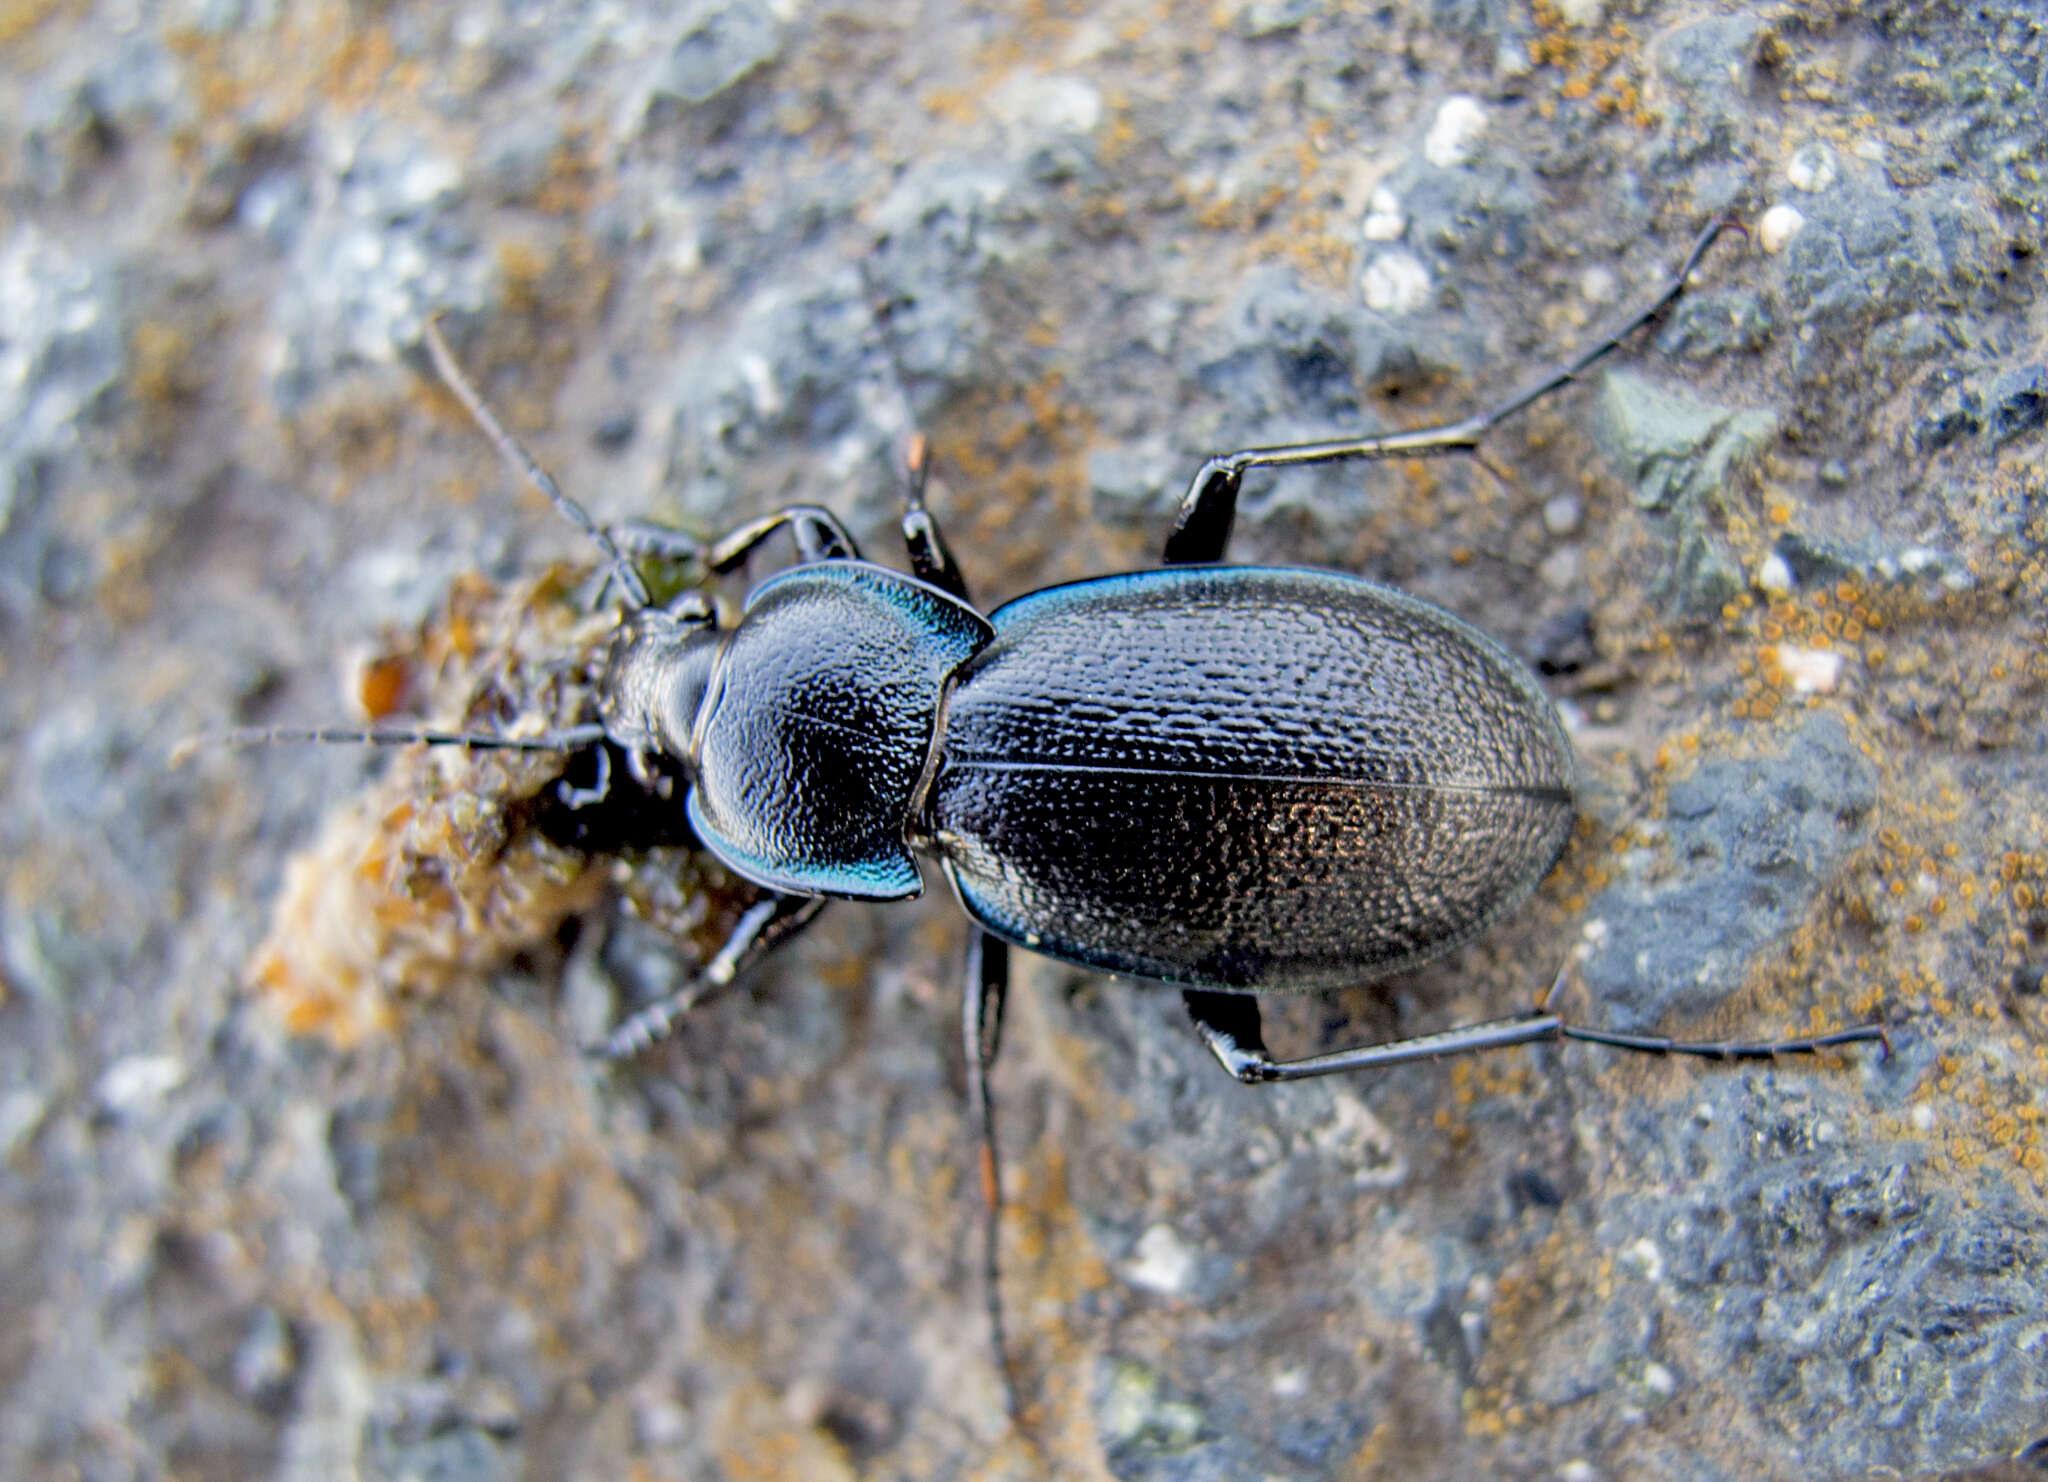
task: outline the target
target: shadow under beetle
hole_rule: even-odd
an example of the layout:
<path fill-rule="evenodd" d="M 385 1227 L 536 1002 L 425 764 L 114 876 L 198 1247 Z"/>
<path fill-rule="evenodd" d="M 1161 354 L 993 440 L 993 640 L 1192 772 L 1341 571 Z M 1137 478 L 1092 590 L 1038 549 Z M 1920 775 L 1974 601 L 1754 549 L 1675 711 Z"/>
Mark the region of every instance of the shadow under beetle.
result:
<path fill-rule="evenodd" d="M 504 456 L 600 547 L 626 610 L 605 664 L 597 721 L 529 740 L 410 730 L 243 733 L 239 738 L 428 742 L 567 751 L 602 742 L 596 786 L 564 793 L 573 806 L 604 797 L 613 749 L 661 807 L 679 778 L 693 832 L 726 867 L 769 890 L 691 985 L 626 1019 L 601 1046 L 608 1056 L 631 1055 L 813 921 L 829 898 L 893 901 L 921 893 L 916 855 L 936 860 L 978 928 L 969 955 L 963 1030 L 989 1216 L 983 1257 L 997 1350 L 1015 1413 L 995 1284 L 997 1179 L 987 1073 L 996 1053 L 1012 944 L 1107 973 L 1180 986 L 1195 1027 L 1228 1074 L 1244 1083 L 1281 1081 L 1560 1038 L 1657 1053 L 1748 1059 L 1886 1039 L 1876 1024 L 1780 1043 L 1688 1043 L 1574 1026 L 1546 1009 L 1409 1039 L 1279 1062 L 1264 1047 L 1255 992 L 1333 990 L 1413 967 L 1468 941 L 1528 895 L 1560 857 L 1575 819 L 1573 747 L 1537 677 L 1503 646 L 1438 607 L 1355 576 L 1310 569 L 1221 565 L 1243 476 L 1255 468 L 1475 451 L 1489 429 L 1576 378 L 1674 303 L 1726 222 L 1708 227 L 1658 298 L 1570 362 L 1490 412 L 1433 428 L 1235 452 L 1205 461 L 1182 500 L 1158 570 L 1085 580 L 1027 594 L 983 616 L 922 498 L 922 458 L 914 450 L 902 526 L 913 576 L 864 562 L 840 521 L 820 506 L 792 506 L 706 544 L 654 527 L 601 530 L 500 427 L 429 326 L 436 366 Z M 688 560 L 723 575 L 785 529 L 801 559 L 755 588 L 732 628 L 694 591 L 658 607 L 627 552 Z"/>

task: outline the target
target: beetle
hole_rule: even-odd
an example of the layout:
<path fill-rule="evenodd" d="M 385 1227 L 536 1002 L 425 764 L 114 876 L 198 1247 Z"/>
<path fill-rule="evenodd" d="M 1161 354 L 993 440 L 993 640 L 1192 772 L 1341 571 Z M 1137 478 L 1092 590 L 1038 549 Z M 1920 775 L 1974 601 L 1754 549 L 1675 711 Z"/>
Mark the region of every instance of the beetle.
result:
<path fill-rule="evenodd" d="M 994 1281 L 995 1147 L 989 1089 L 1013 945 L 1115 975 L 1179 987 L 1195 1028 L 1232 1079 L 1262 1084 L 1565 1038 L 1648 1052 L 1744 1059 L 1886 1040 L 1879 1024 L 1775 1043 L 1688 1043 L 1572 1025 L 1545 1008 L 1412 1038 L 1281 1062 L 1264 1048 L 1255 993 L 1326 991 L 1415 967 L 1475 937 L 1532 892 L 1561 855 L 1575 820 L 1573 745 L 1537 676 L 1502 645 L 1441 608 L 1357 576 L 1321 570 L 1222 564 L 1243 478 L 1252 469 L 1476 451 L 1490 429 L 1574 380 L 1673 304 L 1727 222 L 1708 226 L 1658 297 L 1575 358 L 1491 411 L 1427 429 L 1241 450 L 1204 461 L 1180 503 L 1159 569 L 1052 586 L 981 613 L 923 498 L 925 459 L 914 450 L 901 519 L 911 575 L 866 562 L 840 521 L 822 506 L 793 505 L 706 544 L 656 527 L 599 528 L 498 424 L 430 323 L 426 343 L 442 375 L 504 457 L 597 545 L 625 609 L 605 662 L 595 722 L 523 739 L 413 730 L 238 733 L 237 740 L 320 739 L 600 750 L 597 783 L 565 794 L 573 806 L 604 797 L 613 753 L 660 807 L 683 807 L 696 838 L 727 867 L 766 890 L 695 981 L 625 1020 L 599 1048 L 616 1058 L 646 1047 L 687 1010 L 808 926 L 830 898 L 890 902 L 921 893 L 920 856 L 936 862 L 974 923 L 962 1026 L 990 1217 L 984 1258 L 999 1355 L 1004 1350 Z M 657 605 L 630 555 L 683 559 L 724 575 L 781 532 L 793 538 L 799 560 L 756 587 L 730 627 L 698 590 Z"/>

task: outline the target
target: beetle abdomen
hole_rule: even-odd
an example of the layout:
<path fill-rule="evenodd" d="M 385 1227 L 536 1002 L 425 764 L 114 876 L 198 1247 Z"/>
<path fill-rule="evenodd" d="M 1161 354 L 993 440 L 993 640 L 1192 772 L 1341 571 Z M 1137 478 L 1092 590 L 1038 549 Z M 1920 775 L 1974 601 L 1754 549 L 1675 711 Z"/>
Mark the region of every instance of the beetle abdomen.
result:
<path fill-rule="evenodd" d="M 1572 826 L 1572 751 L 1551 704 L 1525 665 L 1462 620 L 1393 590 L 1337 573 L 1282 568 L 1190 567 L 1095 580 L 1034 593 L 994 613 L 995 641 L 964 665 L 949 701 L 925 824 L 969 911 L 996 933 L 1052 956 L 1135 976 L 1227 988 L 1307 989 L 1342 986 L 1416 964 L 1469 938 L 1526 895 L 1555 862 Z"/>

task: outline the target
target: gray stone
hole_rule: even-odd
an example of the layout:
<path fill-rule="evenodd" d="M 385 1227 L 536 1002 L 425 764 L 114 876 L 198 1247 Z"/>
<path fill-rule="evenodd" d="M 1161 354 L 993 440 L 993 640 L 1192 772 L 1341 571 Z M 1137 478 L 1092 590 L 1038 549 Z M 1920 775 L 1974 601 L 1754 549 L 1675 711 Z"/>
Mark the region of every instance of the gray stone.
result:
<path fill-rule="evenodd" d="M 1746 410 L 1703 402 L 1683 393 L 1665 390 L 1642 375 L 1612 370 L 1604 377 L 1600 419 L 1595 428 L 1604 451 L 1633 487 L 1633 500 L 1670 547 L 1660 587 L 1676 610 L 1693 613 L 1714 611 L 1743 586 L 1740 573 L 1713 531 L 1723 492 L 1733 470 L 1771 442 L 1778 430 L 1778 416 L 1770 410 Z"/>
<path fill-rule="evenodd" d="M 81 429 L 91 423 L 123 368 L 125 324 L 107 267 L 75 254 L 30 223 L 17 228 L 0 247 L 0 405 L 0 536 L 8 530 L 17 507 L 36 498 L 53 475 L 53 467 L 76 451 Z"/>
<path fill-rule="evenodd" d="M 496 274 L 477 252 L 473 235 L 459 213 L 466 187 L 460 162 L 431 153 L 404 130 L 371 126 L 338 139 L 324 169 L 313 177 L 314 204 L 297 236 L 277 314 L 282 341 L 269 387 L 280 415 L 291 418 L 350 373 L 367 370 L 397 380 L 400 358 L 418 352 L 424 320 L 434 313 L 475 314 L 488 301 Z"/>
<path fill-rule="evenodd" d="M 1824 713 L 1804 722 L 1780 755 L 1748 762 L 1710 761 L 1670 787 L 1659 849 L 1624 861 L 1627 878 L 1597 895 L 1589 908 L 1590 949 L 1579 968 L 1592 998 L 1616 1027 L 1641 1032 L 1666 1021 L 1705 1014 L 1742 982 L 1756 953 L 1800 921 L 1845 862 L 1870 837 L 1878 797 L 1876 773 L 1837 719 Z"/>
<path fill-rule="evenodd" d="M 1994 270 L 2000 237 L 1989 206 L 1968 189 L 1928 190 L 1904 193 L 1892 189 L 1871 170 L 1852 171 L 1829 190 L 1800 202 L 1806 224 L 1778 258 L 1778 284 L 1790 318 L 1803 325 L 1823 321 L 1853 322 L 1875 316 L 1889 317 L 1926 304 L 1930 298 L 1953 299 Z"/>
<path fill-rule="evenodd" d="M 1701 20 L 1674 29 L 1658 41 L 1656 68 L 1670 90 L 1672 103 L 1665 114 L 1661 151 L 1676 163 L 1689 165 L 1729 153 L 1750 128 L 1750 72 L 1763 22 L 1750 14 Z"/>
<path fill-rule="evenodd" d="M 694 0 L 682 8 L 680 28 L 647 84 L 651 116 L 667 104 L 700 105 L 719 96 L 775 59 L 781 44 L 781 27 L 772 8 L 755 0 Z"/>

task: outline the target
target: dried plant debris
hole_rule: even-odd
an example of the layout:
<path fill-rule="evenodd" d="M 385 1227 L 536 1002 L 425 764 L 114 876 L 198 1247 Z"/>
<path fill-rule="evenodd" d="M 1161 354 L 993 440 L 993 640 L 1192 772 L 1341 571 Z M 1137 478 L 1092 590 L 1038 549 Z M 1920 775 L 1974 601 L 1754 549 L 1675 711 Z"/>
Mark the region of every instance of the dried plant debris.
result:
<path fill-rule="evenodd" d="M 755 892 L 688 847 L 661 847 L 660 801 L 637 793 L 619 768 L 612 785 L 626 793 L 608 807 L 572 811 L 559 798 L 558 785 L 591 760 L 570 755 L 421 746 L 404 748 L 377 782 L 329 817 L 318 839 L 290 860 L 268 932 L 249 965 L 249 979 L 294 1033 L 317 1035 L 342 1048 L 391 1031 L 404 996 L 437 992 L 459 978 L 478 976 L 558 938 L 566 922 L 614 894 L 630 913 L 676 939 L 681 956 L 709 953 Z M 614 618 L 583 607 L 584 573 L 558 566 L 508 589 L 471 576 L 454 586 L 441 613 L 359 669 L 358 702 L 370 720 L 387 721 L 403 700 L 456 729 L 529 736 L 586 719 Z M 679 806 L 664 809 L 681 829 Z"/>

